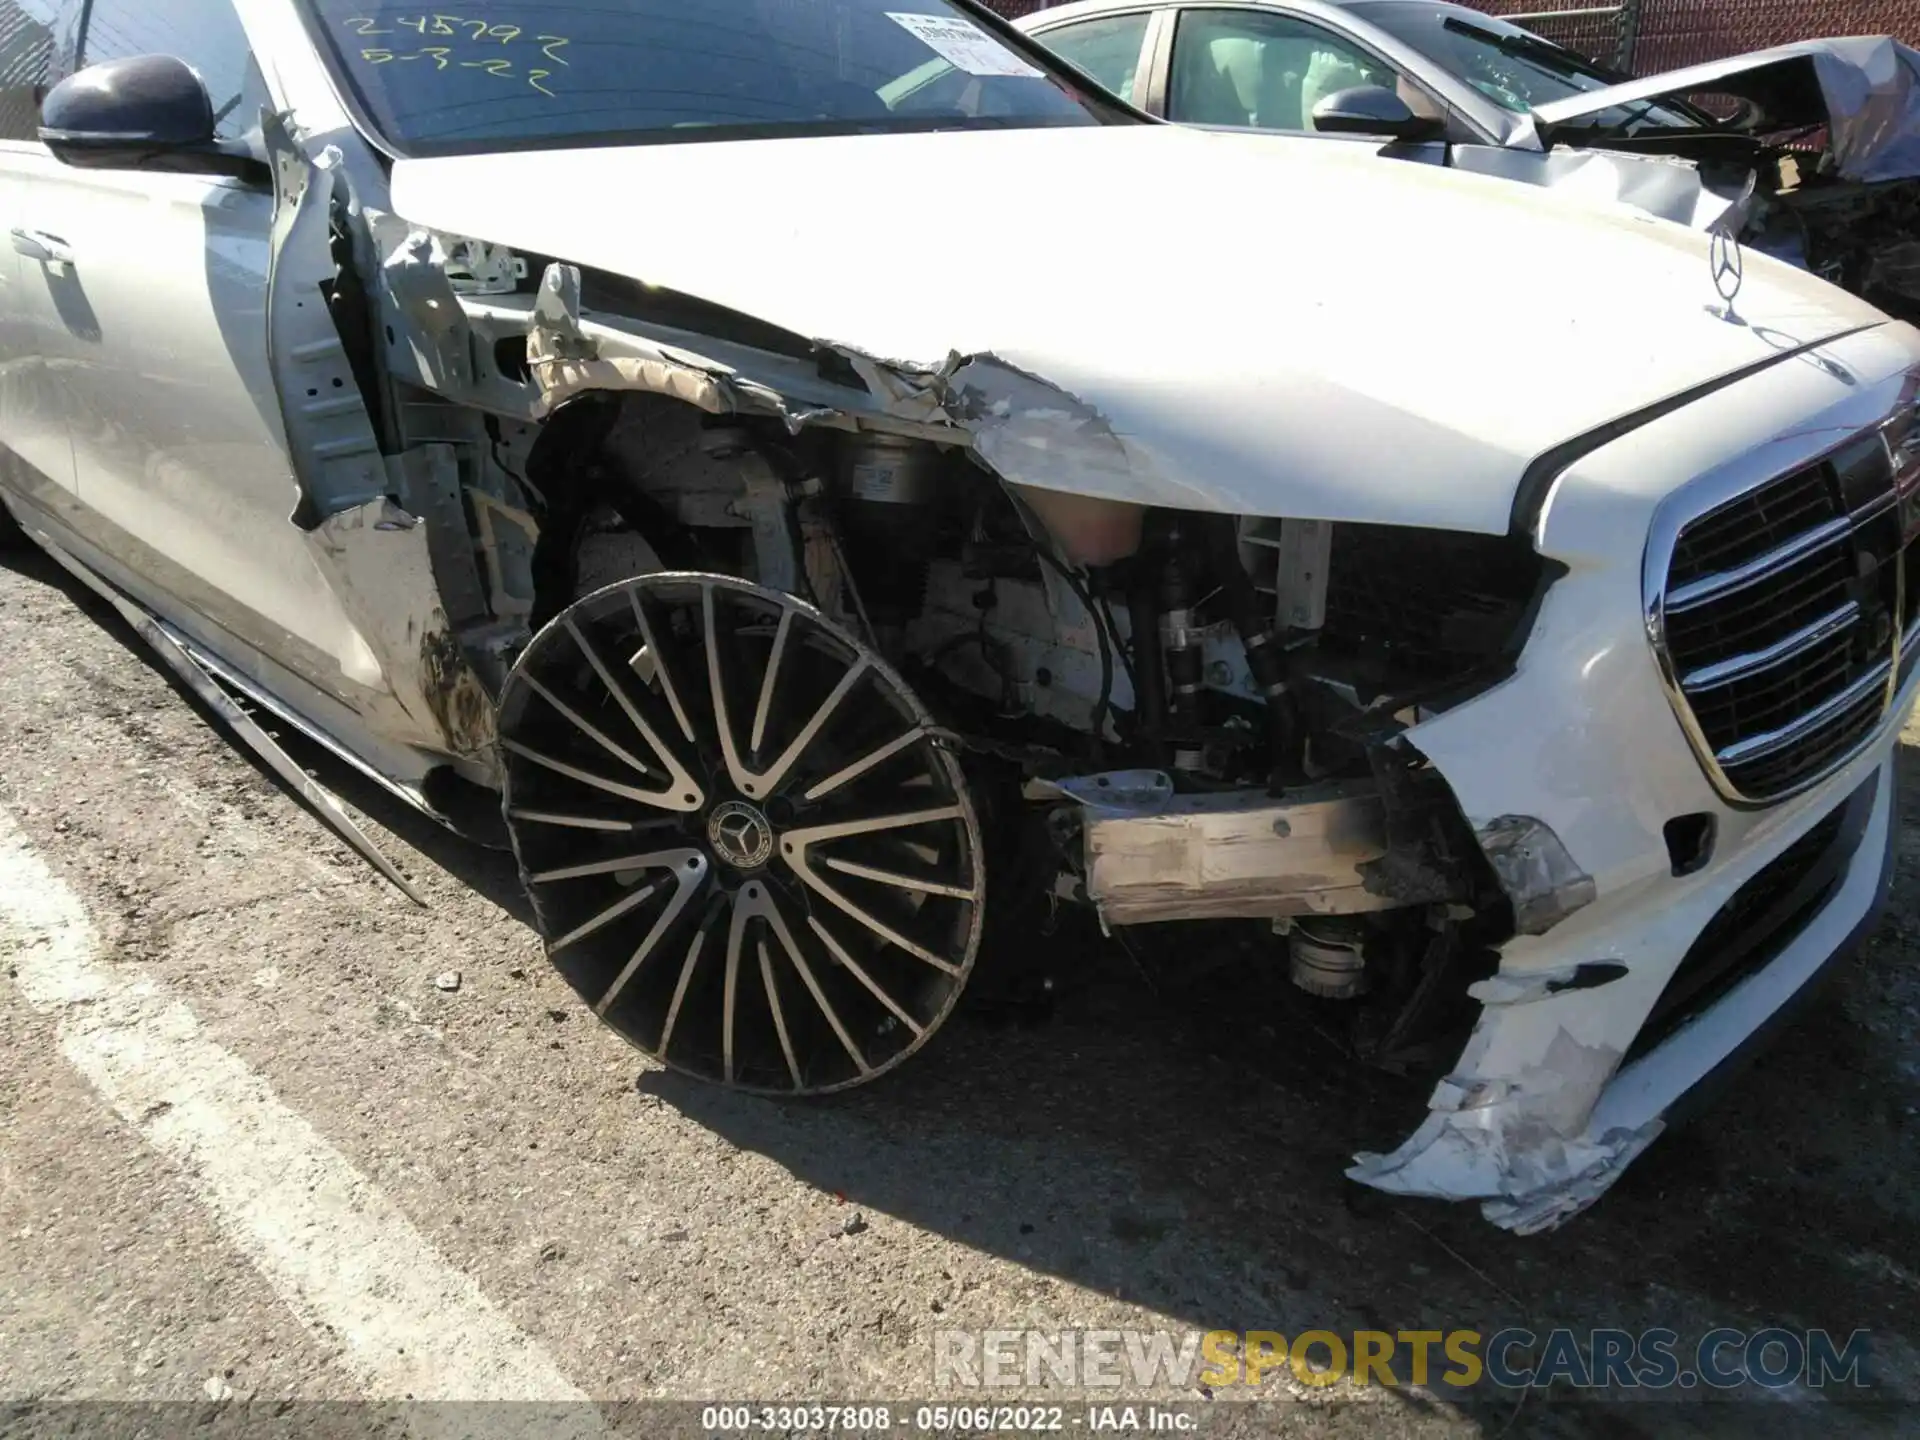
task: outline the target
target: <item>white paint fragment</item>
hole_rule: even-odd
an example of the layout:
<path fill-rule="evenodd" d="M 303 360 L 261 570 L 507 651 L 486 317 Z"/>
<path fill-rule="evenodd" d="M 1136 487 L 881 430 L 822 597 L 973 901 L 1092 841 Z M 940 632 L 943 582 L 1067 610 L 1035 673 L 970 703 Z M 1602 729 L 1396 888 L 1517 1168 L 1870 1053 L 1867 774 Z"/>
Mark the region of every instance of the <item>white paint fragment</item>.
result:
<path fill-rule="evenodd" d="M 521 1419 L 540 1433 L 599 1434 L 600 1418 L 539 1345 L 504 1316 L 471 1279 L 448 1264 L 394 1204 L 233 1054 L 205 1037 L 192 1011 L 140 969 L 100 963 L 98 937 L 79 899 L 38 857 L 10 815 L 0 809 L 0 952 L 33 1009 L 57 1016 L 60 1051 L 129 1125 L 177 1166 L 223 1232 L 316 1337 L 335 1343 L 370 1400 L 517 1401 L 567 1406 L 548 1416 Z"/>

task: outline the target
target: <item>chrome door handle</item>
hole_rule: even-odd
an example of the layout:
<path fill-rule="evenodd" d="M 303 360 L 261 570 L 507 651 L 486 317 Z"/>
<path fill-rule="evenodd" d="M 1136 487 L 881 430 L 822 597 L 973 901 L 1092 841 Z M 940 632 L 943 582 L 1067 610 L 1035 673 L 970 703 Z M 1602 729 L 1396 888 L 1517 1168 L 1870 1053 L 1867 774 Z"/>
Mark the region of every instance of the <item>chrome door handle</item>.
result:
<path fill-rule="evenodd" d="M 14 251 L 28 259 L 43 263 L 71 266 L 75 263 L 75 254 L 64 240 L 41 231 L 15 228 L 10 234 Z"/>

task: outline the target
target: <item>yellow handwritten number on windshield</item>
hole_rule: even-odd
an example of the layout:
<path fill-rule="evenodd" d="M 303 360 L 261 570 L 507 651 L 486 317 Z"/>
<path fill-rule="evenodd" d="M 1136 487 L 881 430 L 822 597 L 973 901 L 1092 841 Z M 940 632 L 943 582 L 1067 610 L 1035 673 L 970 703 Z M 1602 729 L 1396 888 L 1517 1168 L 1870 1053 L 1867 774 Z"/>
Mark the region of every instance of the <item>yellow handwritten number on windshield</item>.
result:
<path fill-rule="evenodd" d="M 414 30 L 422 36 L 444 36 L 476 45 L 511 47 L 526 34 L 520 26 L 464 18 L 455 14 L 435 12 L 429 15 L 393 17 L 393 24 Z M 361 58 L 370 65 L 432 58 L 437 72 L 458 64 L 460 68 L 477 69 L 508 80 L 518 79 L 512 60 L 506 58 L 455 62 L 451 57 L 459 53 L 454 46 L 421 46 L 417 53 L 404 55 L 383 47 L 362 49 Z M 551 64 L 568 68 L 572 64 L 558 52 L 573 43 L 569 37 L 541 33 L 534 41 Z M 394 30 L 379 28 L 379 21 L 369 17 L 349 17 L 342 23 L 358 36 L 391 35 Z M 557 94 L 544 83 L 555 75 L 554 69 L 532 68 L 525 73 L 526 84 L 533 90 L 552 99 Z"/>

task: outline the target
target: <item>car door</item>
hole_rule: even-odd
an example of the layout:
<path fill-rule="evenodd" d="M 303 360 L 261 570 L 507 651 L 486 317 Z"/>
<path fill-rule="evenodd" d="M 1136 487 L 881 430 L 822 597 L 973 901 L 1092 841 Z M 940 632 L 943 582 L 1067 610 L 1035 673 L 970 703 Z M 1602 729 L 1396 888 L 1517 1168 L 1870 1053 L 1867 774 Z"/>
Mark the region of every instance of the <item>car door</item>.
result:
<path fill-rule="evenodd" d="M 1322 101 L 1346 89 L 1370 85 L 1396 92 L 1416 115 L 1445 120 L 1449 112 L 1422 86 L 1356 39 L 1305 17 L 1275 9 L 1225 6 L 1182 7 L 1176 13 L 1170 53 L 1150 92 L 1147 108 L 1176 122 L 1212 127 L 1314 134 L 1313 109 Z M 1436 143 L 1395 146 L 1395 156 L 1445 164 L 1446 146 Z M 1374 137 L 1348 136 L 1366 143 L 1382 143 Z"/>
<path fill-rule="evenodd" d="M 34 192 L 24 222 L 59 244 L 64 263 L 38 265 L 26 278 L 62 321 L 51 341 L 65 380 L 61 389 L 86 537 L 164 612 L 196 615 L 350 704 L 363 686 L 379 687 L 381 672 L 293 522 L 297 490 L 269 362 L 267 305 L 274 199 L 266 182 L 194 174 L 61 167 L 56 179 Z M 78 53 L 80 68 L 138 55 L 171 55 L 190 63 L 208 85 L 222 140 L 256 138 L 268 93 L 232 0 L 88 0 Z"/>
<path fill-rule="evenodd" d="M 27 495 L 50 512 L 71 514 L 74 504 L 74 465 L 62 400 L 55 334 L 61 327 L 40 269 L 58 261 L 53 242 L 33 227 L 39 196 L 60 168 L 38 139 L 39 103 L 53 72 L 60 0 L 0 0 L 0 229 L 8 236 L 0 253 L 0 480 L 15 496 Z"/>

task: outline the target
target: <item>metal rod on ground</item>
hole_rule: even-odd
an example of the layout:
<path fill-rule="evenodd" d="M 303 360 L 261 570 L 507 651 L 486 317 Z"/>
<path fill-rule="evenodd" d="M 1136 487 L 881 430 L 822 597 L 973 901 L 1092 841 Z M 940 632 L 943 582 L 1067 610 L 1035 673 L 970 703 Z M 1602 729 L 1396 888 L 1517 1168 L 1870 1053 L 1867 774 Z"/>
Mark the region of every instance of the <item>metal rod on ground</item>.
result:
<path fill-rule="evenodd" d="M 240 706 L 157 619 L 120 595 L 61 550 L 47 546 L 54 558 L 110 603 L 151 648 L 231 727 L 237 737 L 313 807 L 315 813 L 399 890 L 422 909 L 431 907 L 363 832 L 338 798 L 303 770 Z"/>

